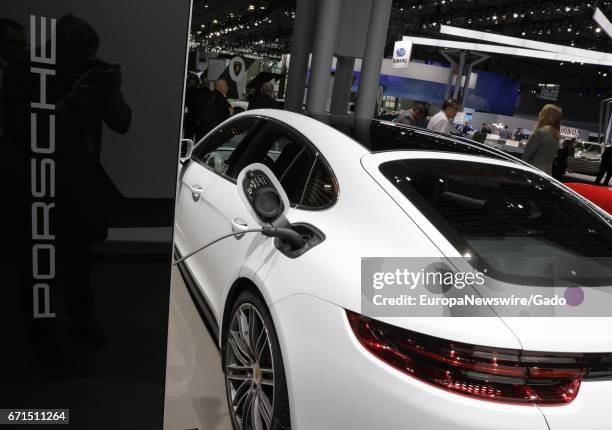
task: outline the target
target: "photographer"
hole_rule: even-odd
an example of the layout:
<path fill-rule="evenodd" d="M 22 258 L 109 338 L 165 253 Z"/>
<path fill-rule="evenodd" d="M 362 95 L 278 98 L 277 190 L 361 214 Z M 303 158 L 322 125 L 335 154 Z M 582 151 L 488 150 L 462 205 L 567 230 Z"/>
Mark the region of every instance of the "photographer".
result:
<path fill-rule="evenodd" d="M 63 274 L 63 282 L 53 279 L 52 292 L 57 284 L 63 285 L 67 313 L 70 318 L 73 334 L 86 341 L 98 344 L 105 342 L 105 332 L 93 316 L 93 295 L 90 284 L 90 244 L 107 238 L 108 214 L 120 204 L 123 197 L 114 185 L 100 161 L 103 123 L 115 132 L 123 134 L 128 131 L 131 121 L 131 111 L 120 90 L 121 80 L 120 66 L 106 62 L 96 57 L 99 41 L 98 33 L 85 21 L 70 14 L 58 19 L 56 29 L 57 51 L 55 75 L 48 76 L 46 84 L 47 103 L 55 106 L 55 127 L 39 127 L 37 141 L 49 142 L 54 131 L 55 148 L 50 156 L 54 162 L 55 190 L 54 207 L 51 213 L 50 229 L 58 250 L 58 271 Z M 11 179 L 15 189 L 12 240 L 18 262 L 29 262 L 32 253 L 30 175 L 31 141 L 30 128 L 31 100 L 39 100 L 40 84 L 38 75 L 31 73 L 28 54 L 9 66 L 5 74 L 3 98 L 7 117 L 7 139 L 5 164 L 15 166 Z M 34 351 L 43 361 L 56 361 L 60 355 L 54 339 L 54 318 L 31 320 L 32 310 L 31 290 L 34 283 L 31 264 L 19 265 L 22 300 Z"/>
<path fill-rule="evenodd" d="M 120 90 L 121 80 L 120 66 L 108 63 L 96 57 L 99 41 L 97 33 L 87 22 L 72 15 L 66 15 L 57 22 L 57 141 L 57 182 L 58 245 L 64 253 L 65 263 L 71 262 L 71 269 L 66 271 L 65 287 L 68 313 L 72 320 L 74 332 L 95 341 L 103 341 L 104 333 L 92 316 L 93 298 L 89 283 L 89 243 L 103 241 L 107 237 L 108 215 L 121 201 L 122 197 L 100 162 L 103 123 L 116 133 L 123 134 L 128 131 L 131 121 L 131 111 Z"/>
<path fill-rule="evenodd" d="M 26 49 L 26 32 L 24 27 L 15 21 L 7 18 L 0 18 L 0 95 L 2 92 L 2 84 L 4 72 L 10 61 L 14 58 L 22 54 Z M 0 142 L 2 142 L 2 137 L 4 133 L 4 122 L 3 105 L 0 99 Z"/>

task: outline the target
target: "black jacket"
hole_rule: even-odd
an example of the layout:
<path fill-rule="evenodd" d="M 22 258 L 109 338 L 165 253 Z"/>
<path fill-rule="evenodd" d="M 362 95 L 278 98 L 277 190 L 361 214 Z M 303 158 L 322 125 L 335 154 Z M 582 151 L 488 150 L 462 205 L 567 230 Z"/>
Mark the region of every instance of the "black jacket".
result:
<path fill-rule="evenodd" d="M 214 92 L 207 91 L 200 96 L 197 103 L 197 136 L 199 140 L 202 137 L 219 124 L 231 116 L 231 106 L 224 95 L 220 92 L 215 90 Z"/>
<path fill-rule="evenodd" d="M 267 108 L 272 109 L 279 109 L 281 104 L 273 98 L 267 94 L 262 93 L 253 97 L 249 104 L 248 110 Z"/>
<path fill-rule="evenodd" d="M 119 205 L 123 197 L 100 162 L 103 123 L 115 132 L 123 135 L 128 132 L 131 121 L 131 111 L 124 99 L 118 84 L 109 84 L 100 81 L 82 82 L 82 86 L 88 97 L 82 97 L 77 105 L 71 105 L 67 97 L 74 82 L 64 83 L 57 76 L 47 82 L 47 95 L 49 102 L 56 105 L 55 116 L 55 149 L 52 157 L 55 165 L 56 209 L 55 224 L 58 230 L 79 230 L 82 236 L 92 240 L 105 239 L 109 213 Z M 27 58 L 20 58 L 11 64 L 4 76 L 2 100 L 6 109 L 7 127 L 2 149 L 4 157 L 0 170 L 3 178 L 13 183 L 17 195 L 29 195 L 31 146 L 30 125 L 30 101 L 39 99 L 39 77 L 30 72 Z M 41 126 L 37 139 L 43 143 L 49 139 L 48 130 Z M 39 122 L 44 121 L 44 114 L 40 114 Z M 22 203 L 26 205 L 30 204 L 27 198 Z"/>

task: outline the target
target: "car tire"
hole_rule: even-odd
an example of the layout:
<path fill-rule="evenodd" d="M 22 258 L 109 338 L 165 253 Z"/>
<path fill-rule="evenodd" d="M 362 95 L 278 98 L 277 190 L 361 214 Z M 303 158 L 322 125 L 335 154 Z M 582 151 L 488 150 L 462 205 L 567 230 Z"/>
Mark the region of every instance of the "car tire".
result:
<path fill-rule="evenodd" d="M 227 399 L 230 416 L 234 430 L 289 430 L 291 426 L 288 393 L 283 363 L 278 340 L 272 319 L 265 303 L 257 294 L 251 291 L 245 291 L 240 294 L 232 307 L 227 320 L 227 327 L 224 331 L 222 342 L 223 366 Z"/>

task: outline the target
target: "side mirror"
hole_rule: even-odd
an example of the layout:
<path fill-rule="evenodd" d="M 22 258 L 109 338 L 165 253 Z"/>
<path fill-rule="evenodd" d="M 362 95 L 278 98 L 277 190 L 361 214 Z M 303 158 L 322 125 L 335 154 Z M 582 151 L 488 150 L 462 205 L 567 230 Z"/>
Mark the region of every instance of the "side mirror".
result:
<path fill-rule="evenodd" d="M 271 170 L 265 165 L 258 163 L 254 163 L 244 168 L 238 176 L 237 183 L 239 194 L 243 202 L 258 224 L 263 227 L 271 225 L 277 227 L 288 225 L 285 216 L 290 206 L 288 198 L 280 183 Z"/>
<path fill-rule="evenodd" d="M 181 162 L 185 162 L 189 160 L 191 157 L 193 151 L 194 145 L 194 144 L 193 140 L 189 139 L 181 139 L 180 144 L 180 150 L 179 159 Z"/>

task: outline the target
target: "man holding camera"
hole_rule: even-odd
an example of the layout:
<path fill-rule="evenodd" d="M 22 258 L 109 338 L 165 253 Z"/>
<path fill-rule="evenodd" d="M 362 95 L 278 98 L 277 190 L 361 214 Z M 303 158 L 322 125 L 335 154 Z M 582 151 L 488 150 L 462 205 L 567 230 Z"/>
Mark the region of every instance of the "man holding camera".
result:
<path fill-rule="evenodd" d="M 55 142 L 54 147 L 48 158 L 54 165 L 54 204 L 49 223 L 58 252 L 58 266 L 62 267 L 64 295 L 73 333 L 84 340 L 98 344 L 105 342 L 105 332 L 93 316 L 94 295 L 90 283 L 90 244 L 106 239 L 109 213 L 118 206 L 123 198 L 100 162 L 103 123 L 118 134 L 126 134 L 131 124 L 131 110 L 125 101 L 120 88 L 121 76 L 120 66 L 96 58 L 100 38 L 88 22 L 69 14 L 58 19 L 56 30 L 57 51 L 54 74 L 46 78 L 46 101 L 54 107 L 55 121 L 53 127 L 38 127 L 37 142 Z M 32 198 L 29 193 L 31 178 L 29 172 L 32 136 L 30 129 L 31 101 L 39 100 L 40 84 L 39 76 L 30 72 L 29 53 L 24 53 L 6 69 L 2 98 L 6 109 L 6 144 L 3 149 L 9 156 L 4 163 L 16 166 L 10 174 L 14 190 L 14 230 L 11 234 L 17 260 L 27 262 L 32 252 L 31 215 Z M 57 359 L 53 319 L 47 318 L 37 320 L 27 319 L 35 353 L 51 361 Z M 32 269 L 30 265 L 19 266 L 25 315 L 32 315 Z"/>

